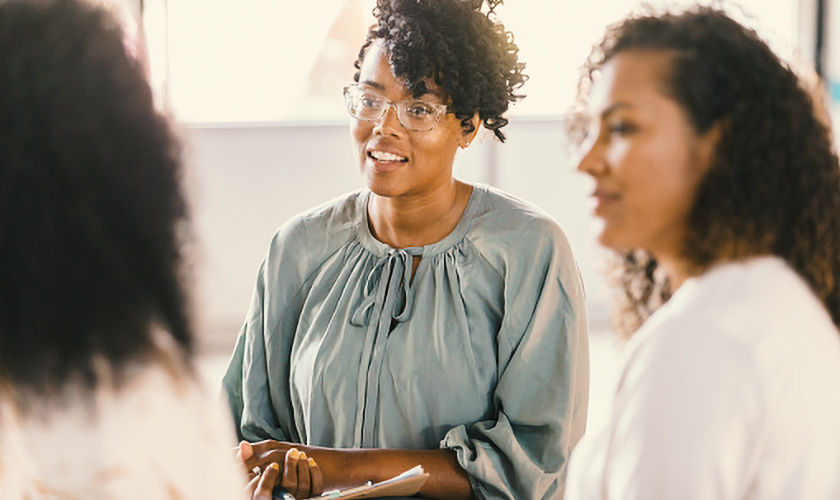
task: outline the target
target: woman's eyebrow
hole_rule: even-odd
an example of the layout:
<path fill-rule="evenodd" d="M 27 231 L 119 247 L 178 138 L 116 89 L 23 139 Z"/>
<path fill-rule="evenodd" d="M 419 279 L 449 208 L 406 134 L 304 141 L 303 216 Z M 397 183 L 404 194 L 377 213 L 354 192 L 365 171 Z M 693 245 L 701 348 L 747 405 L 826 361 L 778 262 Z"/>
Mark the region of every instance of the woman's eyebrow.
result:
<path fill-rule="evenodd" d="M 378 82 L 370 80 L 364 80 L 359 82 L 360 85 L 368 86 L 380 91 L 384 91 L 385 89 L 384 85 Z M 435 90 L 431 89 L 427 86 L 424 94 L 418 97 L 429 95 L 436 97 L 443 102 L 443 95 Z"/>
<path fill-rule="evenodd" d="M 634 107 L 629 103 L 620 101 L 611 105 L 601 112 L 600 115 L 601 119 L 606 119 L 610 115 L 615 112 L 621 109 L 628 109 Z"/>
<path fill-rule="evenodd" d="M 384 91 L 385 89 L 384 85 L 380 83 L 373 81 L 369 80 L 365 80 L 361 82 L 360 83 L 360 84 L 375 88 L 376 89 Z"/>

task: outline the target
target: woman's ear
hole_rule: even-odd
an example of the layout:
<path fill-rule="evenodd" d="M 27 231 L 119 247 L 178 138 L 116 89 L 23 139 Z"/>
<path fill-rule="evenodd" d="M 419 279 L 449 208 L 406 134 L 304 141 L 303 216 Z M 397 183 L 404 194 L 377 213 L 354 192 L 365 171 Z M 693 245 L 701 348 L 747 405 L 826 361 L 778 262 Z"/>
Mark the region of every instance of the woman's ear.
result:
<path fill-rule="evenodd" d="M 473 126 L 473 130 L 470 132 L 462 134 L 462 138 L 459 146 L 463 149 L 466 149 L 472 142 L 475 138 L 478 132 L 479 128 L 481 124 L 480 117 L 477 111 L 470 120 Z"/>
<path fill-rule="evenodd" d="M 700 141 L 698 150 L 701 167 L 705 173 L 712 166 L 717 149 L 720 142 L 729 125 L 727 119 L 721 119 L 715 123 L 705 132 L 699 138 Z"/>

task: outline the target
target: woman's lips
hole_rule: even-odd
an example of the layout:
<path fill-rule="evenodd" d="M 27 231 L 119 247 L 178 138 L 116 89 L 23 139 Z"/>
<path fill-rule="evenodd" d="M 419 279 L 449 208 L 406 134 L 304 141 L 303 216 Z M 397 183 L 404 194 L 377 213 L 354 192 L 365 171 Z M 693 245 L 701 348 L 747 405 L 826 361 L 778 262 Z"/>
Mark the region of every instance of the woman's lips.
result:
<path fill-rule="evenodd" d="M 366 151 L 366 155 L 369 161 L 371 161 L 375 172 L 380 173 L 388 173 L 399 169 L 409 162 L 406 156 L 396 152 L 375 148 L 371 148 Z"/>
<path fill-rule="evenodd" d="M 595 205 L 593 210 L 595 214 L 600 214 L 610 206 L 616 203 L 620 198 L 618 194 L 604 190 L 598 189 L 593 192 L 590 196 L 595 202 Z"/>
<path fill-rule="evenodd" d="M 391 162 L 404 163 L 408 161 L 407 157 L 399 153 L 384 150 L 376 149 L 371 149 L 367 151 L 367 156 L 375 161 L 382 162 Z"/>

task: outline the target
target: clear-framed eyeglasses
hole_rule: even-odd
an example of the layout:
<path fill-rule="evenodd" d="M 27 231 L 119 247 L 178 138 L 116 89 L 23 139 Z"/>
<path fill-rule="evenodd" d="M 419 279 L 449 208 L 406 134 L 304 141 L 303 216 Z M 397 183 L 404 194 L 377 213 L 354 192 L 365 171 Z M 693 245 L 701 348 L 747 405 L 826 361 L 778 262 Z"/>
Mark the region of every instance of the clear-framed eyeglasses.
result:
<path fill-rule="evenodd" d="M 350 115 L 357 119 L 365 121 L 380 121 L 390 107 L 394 106 L 399 121 L 406 129 L 414 131 L 427 131 L 433 129 L 447 110 L 447 105 L 415 99 L 392 102 L 381 95 L 352 83 L 345 87 L 343 92 L 347 109 Z"/>

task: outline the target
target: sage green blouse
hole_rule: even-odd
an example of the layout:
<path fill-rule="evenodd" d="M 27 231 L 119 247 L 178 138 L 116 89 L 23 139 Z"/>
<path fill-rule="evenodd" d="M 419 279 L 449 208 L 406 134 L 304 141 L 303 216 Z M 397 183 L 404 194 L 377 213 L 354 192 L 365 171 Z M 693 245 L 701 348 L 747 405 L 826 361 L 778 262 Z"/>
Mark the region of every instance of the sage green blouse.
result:
<path fill-rule="evenodd" d="M 452 449 L 469 476 L 476 498 L 562 498 L 569 452 L 584 432 L 588 393 L 588 344 L 583 291 L 576 264 L 564 234 L 552 219 L 528 204 L 487 186 L 476 185 L 458 226 L 441 241 L 424 247 L 394 249 L 372 237 L 367 218 L 368 191 L 358 191 L 293 218 L 278 230 L 259 271 L 255 294 L 223 382 L 240 436 L 251 441 L 269 438 L 319 446 L 353 448 Z M 413 277 L 411 268 L 412 256 L 422 257 Z"/>

